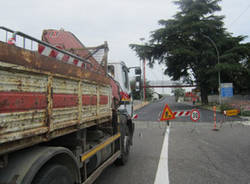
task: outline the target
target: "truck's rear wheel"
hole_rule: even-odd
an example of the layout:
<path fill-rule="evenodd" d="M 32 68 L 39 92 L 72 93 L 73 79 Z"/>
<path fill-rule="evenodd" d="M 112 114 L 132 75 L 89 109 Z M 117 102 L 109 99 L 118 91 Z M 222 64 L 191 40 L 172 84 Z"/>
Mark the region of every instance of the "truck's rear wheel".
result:
<path fill-rule="evenodd" d="M 120 118 L 120 124 L 121 140 L 121 154 L 120 158 L 117 159 L 115 163 L 117 165 L 125 165 L 128 160 L 129 153 L 130 151 L 131 143 L 130 138 L 131 138 L 128 126 L 127 125 L 127 117 L 125 115 L 121 115 Z"/>
<path fill-rule="evenodd" d="M 74 179 L 71 174 L 69 170 L 69 169 L 62 165 L 57 164 L 53 164 L 45 167 L 37 174 L 32 184 L 73 184 L 75 183 Z"/>

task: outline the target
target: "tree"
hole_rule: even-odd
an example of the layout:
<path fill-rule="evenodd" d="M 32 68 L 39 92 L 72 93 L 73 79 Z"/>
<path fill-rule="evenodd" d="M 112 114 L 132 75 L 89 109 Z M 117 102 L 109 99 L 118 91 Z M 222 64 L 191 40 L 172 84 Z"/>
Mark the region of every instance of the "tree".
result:
<path fill-rule="evenodd" d="M 231 38 L 224 42 L 223 47 L 227 47 L 226 51 L 224 51 L 223 55 L 220 57 L 222 61 L 222 63 L 218 66 L 220 69 L 222 73 L 222 81 L 225 82 L 233 82 L 234 86 L 234 91 L 237 93 L 245 94 L 249 94 L 250 86 L 249 80 L 250 76 L 250 62 L 249 58 L 250 54 L 250 44 L 248 43 L 241 43 L 239 42 L 243 41 L 244 37 L 239 37 L 235 38 L 231 37 Z"/>
<path fill-rule="evenodd" d="M 136 92 L 135 87 L 135 80 L 131 80 L 130 84 L 131 88 L 132 94 L 133 99 L 139 100 L 141 99 L 142 89 L 143 91 L 142 87 L 140 92 Z M 150 101 L 150 99 L 151 101 L 153 96 L 154 90 L 150 88 L 146 88 L 146 100 Z M 146 86 L 150 85 L 149 84 L 149 81 L 146 81 Z M 143 84 L 143 80 L 141 80 L 141 84 Z"/>
<path fill-rule="evenodd" d="M 233 37 L 223 26 L 223 16 L 214 15 L 215 12 L 222 10 L 218 4 L 221 0 L 181 0 L 173 2 L 179 6 L 180 11 L 175 15 L 173 19 L 158 21 L 161 27 L 151 33 L 151 39 L 144 45 L 131 44 L 130 46 L 141 59 L 146 58 L 148 61 L 150 66 L 153 66 L 156 61 L 161 64 L 165 64 L 166 68 L 165 73 L 172 77 L 172 80 L 182 80 L 189 83 L 196 83 L 201 90 L 201 95 L 202 103 L 207 104 L 209 90 L 218 90 L 218 72 L 221 72 L 222 76 L 222 81 L 230 79 L 235 82 L 235 78 L 239 77 L 239 72 L 241 77 L 249 75 L 249 68 L 248 70 L 242 65 L 241 61 L 245 61 L 249 66 L 249 45 L 240 43 L 246 38 L 243 36 Z M 218 62 L 217 49 L 219 54 L 220 64 Z"/>

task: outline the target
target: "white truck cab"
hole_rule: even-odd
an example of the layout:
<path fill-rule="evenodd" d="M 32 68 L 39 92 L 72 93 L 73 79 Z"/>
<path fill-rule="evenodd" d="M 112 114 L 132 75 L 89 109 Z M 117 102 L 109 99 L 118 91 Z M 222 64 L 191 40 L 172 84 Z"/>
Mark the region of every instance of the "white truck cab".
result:
<path fill-rule="evenodd" d="M 130 119 L 133 117 L 133 101 L 131 93 L 131 90 L 129 78 L 128 72 L 129 74 L 129 70 L 128 68 L 124 62 L 110 62 L 112 63 L 108 63 L 108 74 L 113 77 L 113 79 L 117 81 L 120 85 L 121 91 L 120 90 L 121 99 L 121 103 L 122 103 L 119 108 L 120 112 L 127 115 L 129 120 Z"/>

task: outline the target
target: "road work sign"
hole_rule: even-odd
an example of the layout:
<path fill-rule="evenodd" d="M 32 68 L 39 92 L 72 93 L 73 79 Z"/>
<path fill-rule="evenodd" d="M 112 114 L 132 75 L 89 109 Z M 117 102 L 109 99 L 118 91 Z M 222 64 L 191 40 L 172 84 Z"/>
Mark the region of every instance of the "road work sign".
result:
<path fill-rule="evenodd" d="M 175 117 L 173 113 L 167 104 L 166 104 L 162 113 L 160 121 L 165 121 L 175 119 Z"/>
<path fill-rule="evenodd" d="M 226 110 L 224 111 L 224 115 L 229 116 L 237 116 L 239 114 L 239 110 L 235 109 L 231 109 L 233 110 Z"/>

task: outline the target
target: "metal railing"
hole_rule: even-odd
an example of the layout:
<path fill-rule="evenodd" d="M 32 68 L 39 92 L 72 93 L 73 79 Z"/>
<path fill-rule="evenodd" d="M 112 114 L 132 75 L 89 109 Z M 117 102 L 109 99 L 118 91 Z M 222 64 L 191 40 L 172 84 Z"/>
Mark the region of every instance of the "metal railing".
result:
<path fill-rule="evenodd" d="M 5 42 L 8 42 L 9 39 L 13 37 L 16 42 L 16 44 L 15 45 L 23 48 L 29 50 L 36 51 L 37 53 L 38 49 L 38 46 L 39 44 L 52 49 L 60 53 L 65 54 L 84 63 L 85 63 L 85 68 L 85 70 L 87 66 L 86 65 L 87 64 L 92 66 L 92 63 L 74 54 L 64 50 L 62 50 L 43 41 L 37 39 L 31 36 L 26 34 L 19 31 L 14 31 L 8 28 L 1 26 L 0 25 L 0 30 L 5 31 Z M 30 43 L 30 49 L 27 48 L 27 44 L 26 43 L 28 39 Z M 19 37 L 21 38 L 22 44 L 21 43 L 17 38 Z M 34 44 L 35 42 L 36 46 L 34 46 Z M 57 61 L 62 61 L 60 60 L 59 60 Z"/>

